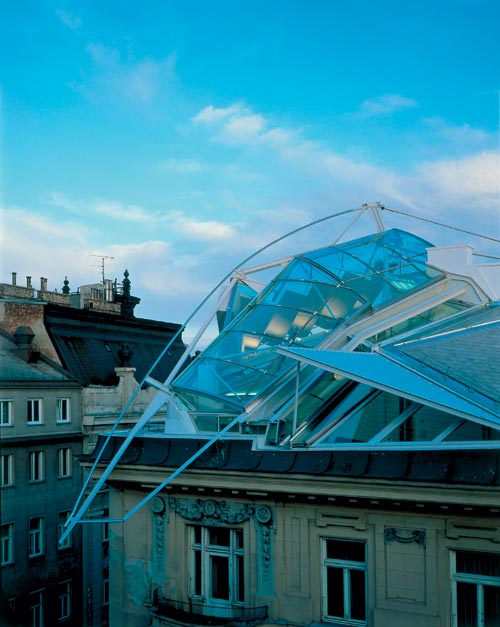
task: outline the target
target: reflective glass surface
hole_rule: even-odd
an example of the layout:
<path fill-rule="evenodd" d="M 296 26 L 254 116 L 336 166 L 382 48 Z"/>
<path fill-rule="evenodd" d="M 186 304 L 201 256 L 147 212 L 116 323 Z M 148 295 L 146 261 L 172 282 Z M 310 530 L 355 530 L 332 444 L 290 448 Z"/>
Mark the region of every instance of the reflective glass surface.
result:
<path fill-rule="evenodd" d="M 228 411 L 243 410 L 252 400 L 266 392 L 277 379 L 295 367 L 294 360 L 277 354 L 274 348 L 279 345 L 314 348 L 320 346 L 344 321 L 349 320 L 367 306 L 377 307 L 433 279 L 438 273 L 425 265 L 426 250 L 431 244 L 413 235 L 399 230 L 392 230 L 350 242 L 299 255 L 244 308 L 252 291 L 239 285 L 232 293 L 223 331 L 215 341 L 177 377 L 172 386 L 189 407 L 201 411 Z"/>

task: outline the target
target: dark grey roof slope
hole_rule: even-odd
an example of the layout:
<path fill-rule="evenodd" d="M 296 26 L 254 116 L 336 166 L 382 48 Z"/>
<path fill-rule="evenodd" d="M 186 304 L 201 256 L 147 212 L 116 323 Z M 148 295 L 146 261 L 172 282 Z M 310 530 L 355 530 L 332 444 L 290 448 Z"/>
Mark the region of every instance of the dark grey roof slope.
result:
<path fill-rule="evenodd" d="M 136 368 L 136 379 L 141 382 L 156 359 L 181 326 L 177 324 L 121 316 L 88 310 L 74 309 L 50 304 L 45 307 L 45 325 L 64 366 L 85 385 L 95 384 L 104 385 L 114 385 L 117 380 L 114 369 L 122 364 Z M 166 356 L 159 363 L 152 376 L 160 381 L 164 381 L 184 350 L 183 339 L 179 336 Z M 129 363 L 124 363 L 120 353 L 123 349 L 126 344 L 131 356 Z"/>
<path fill-rule="evenodd" d="M 459 484 L 484 485 L 500 485 L 500 450 L 402 451 L 328 451 L 252 450 L 252 440 L 248 439 L 219 440 L 190 466 L 197 469 L 249 472 L 256 476 L 260 473 L 280 473 L 322 476 Z M 199 438 L 140 437 L 133 440 L 120 462 L 126 464 L 176 468 L 189 459 L 207 441 Z M 124 438 L 120 436 L 112 436 L 102 454 L 101 461 L 105 463 L 111 460 Z M 104 445 L 106 437 L 100 436 L 97 446 L 91 454 L 84 457 L 83 461 L 93 462 Z"/>
<path fill-rule="evenodd" d="M 500 403 L 500 306 L 493 306 L 479 312 L 476 316 L 472 313 L 460 318 L 460 320 L 449 327 L 438 327 L 418 339 L 409 341 L 396 347 L 399 352 L 461 383 L 471 390 L 475 390 Z"/>

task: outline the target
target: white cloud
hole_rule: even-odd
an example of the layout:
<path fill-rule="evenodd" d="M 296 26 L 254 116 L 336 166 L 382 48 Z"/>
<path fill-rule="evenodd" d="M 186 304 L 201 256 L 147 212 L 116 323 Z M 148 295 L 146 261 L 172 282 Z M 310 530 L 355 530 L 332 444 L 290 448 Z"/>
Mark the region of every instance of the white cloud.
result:
<path fill-rule="evenodd" d="M 168 215 L 170 227 L 176 231 L 186 236 L 191 240 L 210 242 L 233 239 L 236 235 L 235 229 L 231 226 L 223 222 L 212 220 L 198 220 L 187 216 L 180 212 L 172 212 Z"/>
<path fill-rule="evenodd" d="M 61 192 L 53 191 L 47 197 L 46 202 L 51 205 L 81 216 L 86 216 L 89 214 L 101 215 L 114 220 L 134 222 L 144 224 L 148 224 L 153 220 L 162 220 L 161 216 L 134 204 L 124 204 L 114 201 L 103 199 L 93 199 L 89 201 L 78 201 L 71 199 Z"/>
<path fill-rule="evenodd" d="M 360 106 L 357 112 L 353 115 L 357 117 L 368 118 L 378 116 L 386 116 L 391 115 L 399 111 L 407 109 L 416 108 L 419 104 L 413 99 L 397 94 L 385 94 L 365 100 Z"/>
<path fill-rule="evenodd" d="M 458 199 L 462 202 L 472 201 L 473 203 L 497 211 L 497 217 L 500 213 L 500 155 L 496 152 L 486 152 L 486 151 L 459 159 L 451 159 L 425 163 L 418 165 L 416 176 L 417 183 L 428 188 L 430 192 L 437 195 L 444 201 L 455 203 Z"/>
<path fill-rule="evenodd" d="M 191 119 L 196 122 L 210 123 L 219 122 L 240 112 L 241 108 L 241 104 L 235 104 L 225 108 L 216 108 L 210 105 L 201 110 L 197 115 Z"/>
<path fill-rule="evenodd" d="M 130 57 L 123 59 L 118 50 L 97 42 L 92 42 L 87 45 L 87 52 L 89 53 L 97 73 L 93 79 L 87 87 L 82 88 L 89 98 L 98 99 L 103 95 L 127 100 L 140 105 L 148 105 L 157 97 L 163 88 L 173 83 L 176 77 L 175 71 L 176 57 L 174 53 L 163 59 L 144 58 L 139 60 Z"/>
<path fill-rule="evenodd" d="M 160 169 L 174 172 L 177 174 L 190 174 L 200 172 L 207 168 L 206 164 L 196 160 L 186 159 L 182 159 L 170 158 L 165 160 L 160 163 Z"/>
<path fill-rule="evenodd" d="M 80 17 L 61 9 L 55 11 L 56 16 L 60 19 L 63 24 L 72 30 L 78 29 L 81 25 L 82 21 Z"/>
<path fill-rule="evenodd" d="M 487 141 L 489 137 L 488 133 L 481 129 L 472 127 L 468 124 L 456 125 L 448 122 L 442 118 L 436 117 L 431 118 L 425 118 L 423 121 L 424 124 L 438 135 L 457 144 L 476 144 Z"/>

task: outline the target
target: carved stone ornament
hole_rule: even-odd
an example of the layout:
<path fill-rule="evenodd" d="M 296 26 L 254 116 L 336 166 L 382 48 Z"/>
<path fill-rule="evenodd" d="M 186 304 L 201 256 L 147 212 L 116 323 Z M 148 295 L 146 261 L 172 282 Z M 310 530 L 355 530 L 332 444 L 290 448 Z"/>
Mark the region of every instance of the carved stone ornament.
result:
<path fill-rule="evenodd" d="M 162 498 L 158 497 L 155 497 L 152 502 L 151 505 L 152 512 L 156 514 L 160 514 L 164 512 L 165 508 L 165 504 Z"/>
<path fill-rule="evenodd" d="M 425 549 L 426 547 L 426 532 L 422 530 L 399 529 L 395 528 L 385 528 L 384 533 L 384 543 L 388 544 L 394 541 L 404 544 L 414 543 L 418 546 Z"/>

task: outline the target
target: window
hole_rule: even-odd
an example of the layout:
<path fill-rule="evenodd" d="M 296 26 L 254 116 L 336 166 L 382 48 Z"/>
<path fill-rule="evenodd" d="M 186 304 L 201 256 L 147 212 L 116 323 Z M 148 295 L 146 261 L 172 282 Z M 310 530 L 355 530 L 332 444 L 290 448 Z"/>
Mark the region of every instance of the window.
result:
<path fill-rule="evenodd" d="M 452 603 L 453 627 L 492 627 L 500 624 L 500 554 L 493 554 L 469 551 L 457 551 L 452 554 Z"/>
<path fill-rule="evenodd" d="M 109 567 L 103 568 L 102 579 L 103 586 L 102 591 L 102 605 L 109 605 Z"/>
<path fill-rule="evenodd" d="M 28 473 L 29 481 L 32 482 L 43 481 L 44 477 L 44 451 L 33 451 L 29 453 L 29 475 Z"/>
<path fill-rule="evenodd" d="M 191 529 L 193 534 L 192 577 L 192 595 L 197 598 L 206 598 L 209 604 L 226 605 L 237 603 L 243 604 L 245 600 L 243 530 L 220 527 L 207 527 L 195 526 Z"/>
<path fill-rule="evenodd" d="M 71 512 L 69 511 L 58 512 L 58 549 L 64 549 L 72 547 L 72 534 L 70 533 L 65 539 L 63 543 L 60 543 L 59 541 L 65 531 L 65 527 L 66 523 L 69 518 Z"/>
<path fill-rule="evenodd" d="M 14 523 L 10 523 L 6 524 L 1 524 L 1 566 L 15 563 L 14 562 Z"/>
<path fill-rule="evenodd" d="M 59 603 L 59 616 L 58 614 L 59 621 L 65 620 L 71 617 L 71 581 L 67 581 L 60 584 L 59 589 L 59 593 L 58 597 Z"/>
<path fill-rule="evenodd" d="M 56 401 L 56 422 L 71 422 L 70 403 L 70 398 L 57 398 Z"/>
<path fill-rule="evenodd" d="M 31 592 L 29 597 L 30 601 L 30 627 L 44 627 L 43 612 L 43 591 L 39 591 L 35 592 Z"/>
<path fill-rule="evenodd" d="M 6 487 L 14 485 L 14 479 L 13 454 L 1 454 L 1 487 Z"/>
<path fill-rule="evenodd" d="M 43 555 L 44 551 L 43 540 L 43 517 L 36 517 L 29 520 L 29 544 L 28 551 L 29 557 L 34 557 L 38 556 Z"/>
<path fill-rule="evenodd" d="M 13 400 L 8 400 L 2 399 L 0 402 L 0 427 L 7 426 L 12 426 L 13 422 Z"/>
<path fill-rule="evenodd" d="M 29 399 L 27 402 L 27 424 L 43 424 L 42 406 L 42 399 Z"/>
<path fill-rule="evenodd" d="M 324 597 L 323 617 L 344 624 L 361 626 L 366 624 L 366 559 L 365 555 L 366 549 L 364 541 L 333 539 L 326 539 L 324 546 L 324 570 L 323 575 Z"/>
<path fill-rule="evenodd" d="M 63 448 L 58 450 L 58 478 L 71 477 L 72 473 L 72 452 L 71 448 Z"/>

